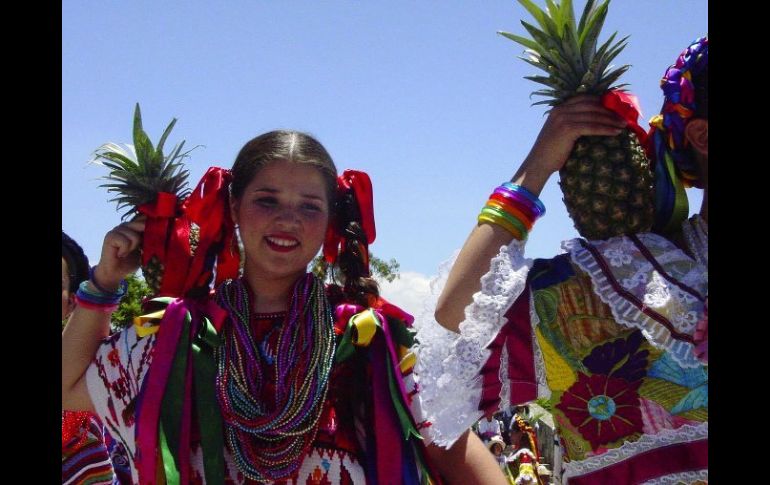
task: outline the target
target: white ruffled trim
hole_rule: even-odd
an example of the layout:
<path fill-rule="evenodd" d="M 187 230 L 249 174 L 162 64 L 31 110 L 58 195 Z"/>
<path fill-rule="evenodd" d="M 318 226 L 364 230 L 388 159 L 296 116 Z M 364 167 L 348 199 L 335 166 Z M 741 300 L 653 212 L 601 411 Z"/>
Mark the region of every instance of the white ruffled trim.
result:
<path fill-rule="evenodd" d="M 698 470 L 700 471 L 681 472 L 683 473 L 674 474 L 656 478 L 642 483 L 641 485 L 675 485 L 683 483 L 687 484 L 691 484 L 699 481 L 704 482 L 708 482 L 708 470 Z"/>
<path fill-rule="evenodd" d="M 546 367 L 544 357 L 535 331 L 540 322 L 534 302 L 534 293 L 531 292 L 529 296 L 530 298 L 529 306 L 530 310 L 530 319 L 532 327 L 532 342 L 534 358 L 535 375 L 537 386 L 537 394 L 538 398 L 550 399 L 551 395 L 551 391 L 548 385 Z"/>
<path fill-rule="evenodd" d="M 569 479 L 599 470 L 623 461 L 645 452 L 674 444 L 692 442 L 708 438 L 708 422 L 695 425 L 686 424 L 676 429 L 665 429 L 656 435 L 644 434 L 636 441 L 625 443 L 617 448 L 609 450 L 599 455 L 590 457 L 584 460 L 567 462 L 563 463 L 563 484 L 567 484 Z"/>
<path fill-rule="evenodd" d="M 508 376 L 508 371 L 509 359 L 507 346 L 503 345 L 500 360 L 499 377 L 501 384 L 499 409 L 503 410 L 505 409 L 509 409 L 510 405 L 510 380 Z"/>
<path fill-rule="evenodd" d="M 620 285 L 650 308 L 665 317 L 681 333 L 692 335 L 699 320 L 703 316 L 704 306 L 703 302 L 666 280 L 627 237 L 621 236 L 602 241 L 587 242 L 605 259 L 615 279 Z M 612 286 L 591 252 L 580 245 L 579 238 L 563 242 L 563 248 L 569 252 L 573 262 L 591 277 L 594 291 L 610 309 L 617 322 L 631 328 L 639 328 L 647 340 L 657 348 L 668 351 L 677 362 L 684 367 L 697 367 L 703 365 L 694 355 L 692 344 L 674 338 L 666 327 L 643 313 L 638 307 L 616 292 Z M 708 290 L 708 273 L 706 268 L 697 263 L 666 239 L 656 234 L 644 233 L 637 236 L 642 243 L 673 278 L 693 288 L 702 295 L 706 295 Z"/>
<path fill-rule="evenodd" d="M 519 295 L 524 291 L 528 272 L 532 261 L 523 257 L 524 243 L 514 239 L 508 246 L 501 246 L 499 253 L 490 260 L 490 271 L 481 278 L 481 290 L 473 295 L 473 301 L 465 310 L 465 319 L 459 326 L 460 334 L 447 330 L 435 321 L 434 314 L 438 297 L 445 285 L 452 266 L 459 252 L 440 266 L 438 275 L 431 283 L 431 294 L 425 312 L 416 319 L 415 326 L 418 331 L 416 337 L 419 342 L 413 349 L 418 358 L 414 372 L 421 391 L 418 395 L 423 413 L 431 425 L 422 430 L 426 440 L 448 448 L 483 415 L 478 407 L 482 389 L 482 380 L 479 373 L 491 353 L 486 348 L 505 323 L 505 314 Z"/>

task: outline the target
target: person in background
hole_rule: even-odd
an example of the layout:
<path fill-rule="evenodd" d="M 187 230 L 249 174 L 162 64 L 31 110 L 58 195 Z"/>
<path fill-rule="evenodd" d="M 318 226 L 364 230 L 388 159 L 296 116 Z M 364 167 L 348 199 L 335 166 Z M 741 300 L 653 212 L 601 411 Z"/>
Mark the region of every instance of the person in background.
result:
<path fill-rule="evenodd" d="M 70 411 L 62 410 L 62 483 L 73 484 L 113 484 L 113 469 L 109 452 L 106 446 L 101 422 L 95 414 L 87 411 Z M 62 230 L 62 312 L 61 316 L 63 325 L 76 306 L 75 294 L 79 285 L 89 277 L 89 265 L 87 257 L 78 243 Z M 63 360 L 68 357 L 63 354 Z"/>

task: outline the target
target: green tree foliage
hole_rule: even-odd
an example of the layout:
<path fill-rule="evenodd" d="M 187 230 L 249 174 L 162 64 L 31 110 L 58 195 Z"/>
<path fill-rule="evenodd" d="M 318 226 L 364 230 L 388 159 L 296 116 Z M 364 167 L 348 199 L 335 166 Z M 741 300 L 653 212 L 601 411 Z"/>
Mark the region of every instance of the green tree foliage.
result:
<path fill-rule="evenodd" d="M 386 281 L 391 282 L 400 277 L 399 273 L 400 265 L 393 257 L 388 261 L 383 260 L 370 253 L 370 266 L 373 278 L 379 283 Z M 337 270 L 330 272 L 330 265 L 324 260 L 323 255 L 318 255 L 311 263 L 312 272 L 321 279 L 325 281 L 330 281 L 333 274 L 338 280 L 342 274 Z"/>
<path fill-rule="evenodd" d="M 134 317 L 140 315 L 142 311 L 141 303 L 144 298 L 150 295 L 151 291 L 144 279 L 136 275 L 131 275 L 127 278 L 128 286 L 127 294 L 123 297 L 119 306 L 112 316 L 112 326 L 115 331 L 125 328 L 133 324 Z"/>

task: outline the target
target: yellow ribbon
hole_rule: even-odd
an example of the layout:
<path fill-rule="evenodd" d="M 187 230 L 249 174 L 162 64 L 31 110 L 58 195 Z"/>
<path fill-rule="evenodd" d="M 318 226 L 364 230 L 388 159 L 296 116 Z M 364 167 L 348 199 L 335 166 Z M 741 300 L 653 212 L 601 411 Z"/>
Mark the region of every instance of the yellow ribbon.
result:
<path fill-rule="evenodd" d="M 151 313 L 135 317 L 134 320 L 134 324 L 136 331 L 138 337 L 144 337 L 156 333 L 159 329 L 159 324 L 165 312 L 165 308 Z M 150 326 L 145 326 L 146 323 L 150 323 Z"/>
<path fill-rule="evenodd" d="M 377 327 L 380 326 L 378 319 L 370 308 L 352 316 L 349 321 L 349 325 L 353 327 L 354 330 L 352 334 L 351 341 L 355 346 L 362 347 L 368 346 L 375 335 Z"/>
<path fill-rule="evenodd" d="M 399 367 L 403 375 L 409 371 L 409 370 L 413 368 L 416 362 L 416 355 L 412 352 L 406 352 L 401 359 Z M 400 347 L 405 348 L 406 347 Z"/>

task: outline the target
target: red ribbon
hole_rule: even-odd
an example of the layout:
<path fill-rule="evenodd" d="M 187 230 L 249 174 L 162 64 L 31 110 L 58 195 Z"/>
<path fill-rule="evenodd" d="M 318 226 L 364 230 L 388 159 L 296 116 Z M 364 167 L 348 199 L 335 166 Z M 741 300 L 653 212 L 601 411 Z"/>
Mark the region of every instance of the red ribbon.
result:
<path fill-rule="evenodd" d="M 373 191 L 370 177 L 365 172 L 356 170 L 346 170 L 337 179 L 338 198 L 351 190 L 356 200 L 361 218 L 360 222 L 367 240 L 366 244 L 372 244 L 376 236 L 373 207 Z M 336 224 L 331 223 L 327 231 L 323 249 L 324 257 L 328 263 L 333 264 L 337 259 L 345 242 L 345 237 L 335 229 Z"/>
<path fill-rule="evenodd" d="M 387 317 L 403 321 L 407 327 L 411 327 L 414 321 L 414 317 L 400 308 L 390 303 L 382 297 L 379 297 L 375 306 L 378 310 L 380 312 Z"/>
<path fill-rule="evenodd" d="M 647 133 L 637 122 L 638 117 L 641 110 L 638 98 L 634 95 L 627 92 L 613 89 L 606 92 L 601 98 L 602 105 L 617 114 L 628 123 L 627 128 L 634 132 L 637 136 L 641 145 L 646 149 L 647 143 Z"/>
<path fill-rule="evenodd" d="M 182 211 L 177 206 L 177 197 L 170 193 L 160 192 L 155 202 L 151 204 L 146 204 L 138 208 L 139 212 L 148 216 L 143 241 L 142 264 L 146 266 L 154 255 L 164 266 L 163 277 L 158 296 L 182 296 L 184 288 L 185 270 L 190 267 L 191 252 L 189 244 L 190 223 L 184 216 Z"/>
<path fill-rule="evenodd" d="M 229 171 L 218 167 L 210 167 L 189 197 L 179 206 L 175 195 L 168 193 L 159 193 L 156 202 L 139 207 L 139 211 L 148 217 L 144 236 L 142 264 L 146 265 L 154 255 L 164 264 L 163 278 L 158 296 L 182 297 L 190 290 L 206 286 L 211 278 L 214 256 L 216 256 L 216 285 L 228 278 L 238 277 L 239 256 L 235 243 L 234 225 L 230 213 L 228 187 L 232 177 Z M 200 228 L 198 245 L 193 257 L 189 239 L 192 222 Z M 217 254 L 209 254 L 214 248 Z"/>
<path fill-rule="evenodd" d="M 169 221 L 177 215 L 177 197 L 173 193 L 161 192 L 157 194 L 155 202 L 142 205 L 137 208 L 139 212 L 147 216 L 146 227 L 143 242 L 143 247 L 142 264 L 146 265 L 153 256 L 157 256 L 159 259 L 164 260 L 166 255 L 166 238 Z"/>
<path fill-rule="evenodd" d="M 238 277 L 239 255 L 234 245 L 234 224 L 231 217 L 229 203 L 229 186 L 232 176 L 228 170 L 217 167 L 210 167 L 184 205 L 184 211 L 189 220 L 200 226 L 199 242 L 184 284 L 184 291 L 206 285 L 213 269 L 208 267 L 207 261 L 214 256 L 209 254 L 212 247 L 218 244 L 216 280 L 215 286 L 226 279 Z"/>
<path fill-rule="evenodd" d="M 387 322 L 383 321 L 383 331 L 376 334 L 370 350 L 372 400 L 373 404 L 373 425 L 371 429 L 377 431 L 373 433 L 375 445 L 376 469 L 377 483 L 383 484 L 387 483 L 400 482 L 399 478 L 394 480 L 394 475 L 402 473 L 402 459 L 403 447 L 406 443 L 400 433 L 400 424 L 392 404 L 388 383 L 389 377 L 386 365 L 392 365 L 391 343 L 387 334 Z M 395 379 L 400 382 L 399 373 Z M 392 372 L 398 372 L 397 366 Z"/>

